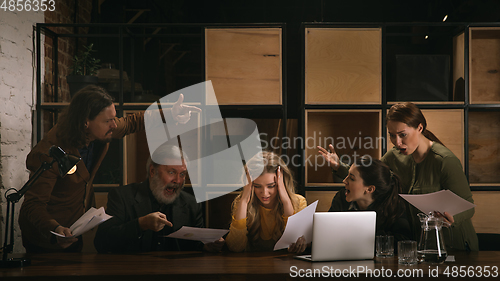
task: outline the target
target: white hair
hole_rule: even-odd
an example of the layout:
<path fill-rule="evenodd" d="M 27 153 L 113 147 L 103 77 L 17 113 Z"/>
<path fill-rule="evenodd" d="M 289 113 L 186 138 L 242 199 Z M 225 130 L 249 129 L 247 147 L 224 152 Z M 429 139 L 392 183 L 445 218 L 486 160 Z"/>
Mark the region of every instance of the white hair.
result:
<path fill-rule="evenodd" d="M 146 164 L 146 168 L 147 178 L 150 178 L 149 173 L 151 165 L 155 168 L 160 165 L 177 165 L 188 164 L 188 157 L 182 152 L 178 146 L 165 144 L 159 147 L 154 151 L 152 156 L 149 157 Z"/>

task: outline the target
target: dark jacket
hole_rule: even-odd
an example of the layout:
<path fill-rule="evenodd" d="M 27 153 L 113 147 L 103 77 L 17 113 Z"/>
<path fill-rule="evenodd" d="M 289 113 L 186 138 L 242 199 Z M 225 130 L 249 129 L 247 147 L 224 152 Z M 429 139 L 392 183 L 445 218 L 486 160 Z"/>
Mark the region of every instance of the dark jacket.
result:
<path fill-rule="evenodd" d="M 125 186 L 112 189 L 108 194 L 108 200 L 106 213 L 114 217 L 99 226 L 94 240 L 94 244 L 97 251 L 102 253 L 109 252 L 138 252 L 153 251 L 152 245 L 153 231 L 149 230 L 144 231 L 140 229 L 138 218 L 157 211 L 152 209 L 152 198 L 148 180 L 141 183 L 136 183 Z M 179 196 L 172 204 L 172 217 L 166 217 L 173 224 L 173 228 L 168 230 L 169 233 L 179 230 L 183 226 L 200 227 L 204 227 L 201 204 L 196 203 L 195 197 L 182 190 Z M 177 250 L 201 250 L 203 246 L 202 242 L 180 239 L 174 239 L 177 246 Z M 171 228 L 166 225 L 165 228 Z"/>

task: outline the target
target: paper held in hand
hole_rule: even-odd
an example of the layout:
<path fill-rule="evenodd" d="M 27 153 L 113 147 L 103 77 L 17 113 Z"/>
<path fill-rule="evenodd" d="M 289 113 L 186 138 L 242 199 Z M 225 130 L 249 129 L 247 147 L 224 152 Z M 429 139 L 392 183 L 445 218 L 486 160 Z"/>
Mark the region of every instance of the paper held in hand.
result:
<path fill-rule="evenodd" d="M 288 248 L 291 244 L 295 243 L 299 237 L 304 236 L 306 243 L 310 243 L 312 241 L 313 223 L 313 216 L 317 208 L 318 200 L 317 200 L 299 212 L 289 217 L 284 231 L 281 237 L 275 245 L 274 250 L 279 250 L 284 248 Z"/>
<path fill-rule="evenodd" d="M 427 214 L 434 211 L 438 211 L 442 213 L 447 212 L 453 216 L 462 212 L 470 209 L 476 206 L 476 205 L 466 200 L 449 190 L 441 190 L 433 193 L 414 195 L 400 194 L 401 197 L 417 208 L 424 213 Z"/>
<path fill-rule="evenodd" d="M 104 206 L 98 209 L 92 207 L 70 227 L 70 229 L 73 235 L 71 236 L 65 236 L 55 232 L 51 231 L 51 233 L 57 236 L 65 238 L 71 238 L 79 236 L 86 232 L 102 223 L 112 217 L 112 216 L 105 214 Z"/>
<path fill-rule="evenodd" d="M 177 231 L 170 234 L 164 237 L 176 238 L 190 240 L 194 240 L 203 242 L 204 244 L 209 243 L 216 241 L 230 231 L 223 229 L 218 229 L 202 228 L 194 227 L 182 226 L 182 228 Z"/>

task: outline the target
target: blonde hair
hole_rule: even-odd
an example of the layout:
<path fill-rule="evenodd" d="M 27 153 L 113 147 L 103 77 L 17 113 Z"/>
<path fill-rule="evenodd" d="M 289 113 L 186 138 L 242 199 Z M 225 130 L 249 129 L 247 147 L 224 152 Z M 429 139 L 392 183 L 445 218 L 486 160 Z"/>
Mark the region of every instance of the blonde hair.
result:
<path fill-rule="evenodd" d="M 294 210 L 297 210 L 299 206 L 299 200 L 297 196 L 295 196 L 295 185 L 292 173 L 281 158 L 276 153 L 264 151 L 264 152 L 258 154 L 252 158 L 246 163 L 245 167 L 249 174 L 255 174 L 255 171 L 263 171 L 259 176 L 268 173 L 276 174 L 278 167 L 280 167 L 283 174 L 283 181 L 288 195 L 291 200 Z M 261 227 L 260 216 L 260 201 L 252 191 L 250 201 L 247 207 L 247 217 L 248 241 L 251 243 L 259 238 L 259 232 Z M 272 237 L 274 240 L 278 240 L 284 231 L 285 225 L 282 218 L 284 213 L 283 205 L 278 194 L 278 204 L 276 204 L 272 210 L 276 222 L 274 230 L 272 232 Z M 232 206 L 232 210 L 234 214 L 234 210 L 241 198 L 243 191 L 234 199 Z"/>

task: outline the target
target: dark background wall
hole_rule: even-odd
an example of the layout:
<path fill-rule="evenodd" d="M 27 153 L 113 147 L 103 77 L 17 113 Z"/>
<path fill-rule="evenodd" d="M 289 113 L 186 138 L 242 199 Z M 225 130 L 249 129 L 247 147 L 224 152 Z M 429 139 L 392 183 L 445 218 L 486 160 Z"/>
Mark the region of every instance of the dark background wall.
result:
<path fill-rule="evenodd" d="M 449 16 L 446 22 L 495 22 L 500 20 L 500 1 L 494 0 L 420 0 L 416 1 L 398 0 L 375 1 L 371 0 L 312 0 L 308 1 L 290 0 L 266 1 L 262 0 L 246 1 L 223 0 L 219 1 L 145 0 L 66 0 L 57 2 L 56 12 L 45 12 L 46 23 L 206 23 L 210 24 L 229 23 L 286 23 L 286 63 L 288 111 L 290 118 L 298 118 L 301 91 L 302 45 L 303 38 L 301 26 L 302 22 L 353 22 L 357 23 L 388 22 L 441 22 L 445 14 Z M 151 87 L 150 93 L 161 96 L 193 84 L 203 81 L 202 49 L 201 40 L 196 41 L 158 42 L 146 46 L 136 57 L 135 74 L 136 81 L 141 81 L 143 88 Z M 69 100 L 68 88 L 65 80 L 72 57 L 88 40 L 68 39 L 59 44 L 60 59 L 58 84 L 61 90 L 59 100 Z M 98 56 L 102 62 L 110 62 L 118 66 L 117 47 L 110 39 L 90 40 L 100 52 Z M 45 80 L 46 92 L 50 96 L 52 85 L 50 58 L 52 44 L 49 39 L 46 49 L 47 63 Z M 157 62 L 156 54 L 162 52 L 162 44 L 175 44 L 179 43 L 164 57 L 162 62 Z M 102 29 L 88 29 L 61 30 L 55 32 L 101 33 Z M 434 48 L 430 42 L 425 42 L 416 47 L 422 50 Z M 125 61 L 124 70 L 131 72 L 130 65 Z M 172 66 L 175 61 L 180 62 L 174 67 Z M 177 32 L 193 32 L 183 30 Z"/>

